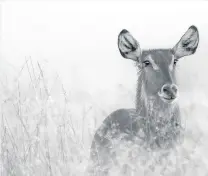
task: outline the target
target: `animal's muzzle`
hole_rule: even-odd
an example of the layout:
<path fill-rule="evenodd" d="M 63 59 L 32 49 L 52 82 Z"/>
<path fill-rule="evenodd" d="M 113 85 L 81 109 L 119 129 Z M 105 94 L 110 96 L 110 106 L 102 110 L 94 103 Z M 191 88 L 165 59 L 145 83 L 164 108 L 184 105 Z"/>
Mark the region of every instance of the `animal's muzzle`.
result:
<path fill-rule="evenodd" d="M 161 98 L 168 100 L 173 100 L 177 97 L 178 89 L 176 85 L 174 84 L 167 84 L 163 85 L 161 89 L 160 94 L 159 94 Z"/>

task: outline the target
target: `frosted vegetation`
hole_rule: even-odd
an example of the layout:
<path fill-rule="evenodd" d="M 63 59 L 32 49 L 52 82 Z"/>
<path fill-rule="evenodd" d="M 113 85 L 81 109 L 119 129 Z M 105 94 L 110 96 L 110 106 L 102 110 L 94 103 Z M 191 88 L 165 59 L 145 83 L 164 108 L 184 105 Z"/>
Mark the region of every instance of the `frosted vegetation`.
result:
<path fill-rule="evenodd" d="M 95 130 L 106 116 L 112 111 L 122 106 L 118 103 L 113 106 L 103 102 L 107 100 L 111 101 L 112 96 L 119 97 L 116 101 L 128 101 L 133 103 L 135 93 L 121 86 L 117 86 L 114 92 L 101 92 L 93 98 L 86 98 L 88 101 L 79 100 L 80 97 L 89 97 L 88 93 L 83 91 L 77 92 L 66 89 L 58 75 L 49 73 L 47 68 L 41 64 L 28 58 L 22 67 L 12 79 L 7 80 L 1 76 L 0 94 L 1 102 L 1 133 L 0 168 L 2 176 L 60 176 L 74 176 L 85 175 L 85 171 L 88 161 L 90 144 Z M 123 165 L 128 164 L 134 175 L 158 175 L 204 176 L 208 175 L 208 154 L 207 150 L 208 146 L 207 113 L 207 106 L 204 102 L 205 95 L 199 92 L 192 93 L 191 97 L 189 93 L 182 93 L 180 104 L 182 111 L 182 119 L 184 130 L 184 141 L 165 158 L 166 152 L 151 152 L 135 150 L 134 145 L 121 143 L 118 140 L 116 145 L 120 145 L 120 154 L 118 159 L 123 161 Z M 123 166 L 112 165 L 112 175 L 121 175 Z M 134 157 L 134 160 L 128 160 L 126 151 L 131 148 L 131 153 Z"/>

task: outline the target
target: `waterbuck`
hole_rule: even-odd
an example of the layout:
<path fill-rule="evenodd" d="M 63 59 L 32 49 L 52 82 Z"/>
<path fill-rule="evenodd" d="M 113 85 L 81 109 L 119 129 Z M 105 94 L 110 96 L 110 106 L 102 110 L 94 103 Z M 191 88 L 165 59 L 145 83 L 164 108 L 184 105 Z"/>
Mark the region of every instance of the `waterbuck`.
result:
<path fill-rule="evenodd" d="M 127 30 L 123 29 L 118 36 L 118 47 L 121 54 L 124 58 L 135 61 L 138 68 L 138 76 L 136 102 L 136 109 L 120 109 L 113 112 L 104 120 L 102 124 L 97 130 L 92 141 L 90 157 L 92 162 L 88 169 L 90 175 L 108 175 L 111 166 L 116 165 L 121 166 L 124 162 L 121 156 L 126 155 L 126 159 L 130 158 L 132 162 L 134 158 L 142 157 L 142 152 L 155 151 L 169 151 L 175 147 L 182 135 L 181 121 L 179 108 L 177 103 L 178 89 L 176 81 L 175 72 L 178 60 L 185 56 L 194 54 L 197 48 L 199 40 L 199 34 L 197 28 L 194 26 L 190 26 L 186 32 L 174 47 L 170 49 L 165 49 L 141 50 L 139 43 L 137 41 Z M 140 152 L 135 153 L 134 154 L 133 149 Z"/>

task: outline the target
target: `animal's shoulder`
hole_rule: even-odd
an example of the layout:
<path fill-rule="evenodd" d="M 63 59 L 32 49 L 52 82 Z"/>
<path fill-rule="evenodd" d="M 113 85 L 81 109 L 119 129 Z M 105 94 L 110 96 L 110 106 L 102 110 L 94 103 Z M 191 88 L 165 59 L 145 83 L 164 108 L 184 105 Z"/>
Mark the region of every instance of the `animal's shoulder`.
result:
<path fill-rule="evenodd" d="M 135 109 L 119 109 L 113 112 L 105 119 L 103 123 L 105 123 L 109 124 L 113 127 L 117 126 L 121 128 L 123 127 L 127 127 L 128 125 L 132 124 L 134 120 L 137 120 L 135 119 L 139 117 L 138 116 Z"/>
<path fill-rule="evenodd" d="M 119 134 L 125 133 L 126 134 L 134 132 L 136 133 L 138 131 L 139 125 L 139 118 L 137 114 L 135 109 L 118 109 L 110 114 L 103 122 L 100 127 L 97 131 L 97 135 L 99 133 L 100 136 L 105 136 L 110 134 L 112 136 L 114 133 L 116 137 Z"/>

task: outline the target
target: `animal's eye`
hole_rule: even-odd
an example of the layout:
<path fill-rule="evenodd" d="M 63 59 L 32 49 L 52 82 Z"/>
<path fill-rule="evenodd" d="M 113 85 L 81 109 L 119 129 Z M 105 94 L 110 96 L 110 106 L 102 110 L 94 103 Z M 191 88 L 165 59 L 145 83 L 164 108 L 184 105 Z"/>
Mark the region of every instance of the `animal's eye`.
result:
<path fill-rule="evenodd" d="M 174 59 L 174 65 L 176 65 L 176 62 L 177 64 L 178 59 Z"/>
<path fill-rule="evenodd" d="M 144 67 L 149 66 L 151 64 L 150 61 L 147 60 L 143 62 Z"/>

